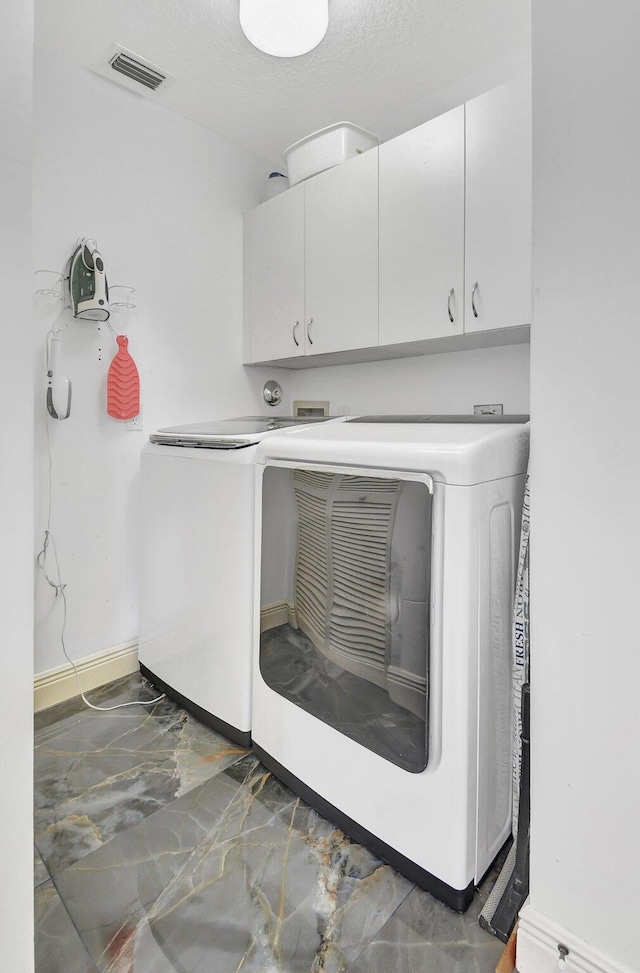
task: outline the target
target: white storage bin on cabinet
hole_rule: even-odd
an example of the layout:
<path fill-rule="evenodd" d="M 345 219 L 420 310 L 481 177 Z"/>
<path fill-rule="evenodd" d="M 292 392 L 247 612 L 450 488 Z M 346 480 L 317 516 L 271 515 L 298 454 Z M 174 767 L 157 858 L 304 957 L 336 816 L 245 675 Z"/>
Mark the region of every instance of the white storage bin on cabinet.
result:
<path fill-rule="evenodd" d="M 294 185 L 319 173 L 355 157 L 380 144 L 379 137 L 349 122 L 339 122 L 316 132 L 300 140 L 284 151 L 283 159 L 287 167 L 290 185 Z"/>

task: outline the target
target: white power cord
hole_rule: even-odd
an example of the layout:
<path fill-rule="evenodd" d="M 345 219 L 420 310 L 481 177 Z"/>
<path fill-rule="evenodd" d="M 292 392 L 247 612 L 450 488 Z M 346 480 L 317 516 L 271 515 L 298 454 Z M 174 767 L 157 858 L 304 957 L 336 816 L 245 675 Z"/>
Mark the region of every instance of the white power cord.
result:
<path fill-rule="evenodd" d="M 140 705 L 146 706 L 155 704 L 165 698 L 164 693 L 151 700 L 136 700 L 110 706 L 98 706 L 91 703 L 86 697 L 81 684 L 77 667 L 66 651 L 65 634 L 67 618 L 67 602 L 65 590 L 67 584 L 62 582 L 55 540 L 50 530 L 52 503 L 52 456 L 49 429 L 49 420 L 47 416 L 46 423 L 48 461 L 48 495 L 47 524 L 44 535 L 44 540 L 42 549 L 37 556 L 37 563 L 46 581 L 55 591 L 55 597 L 61 597 L 63 605 L 63 617 L 60 638 L 63 654 L 73 669 L 79 692 L 85 705 L 93 710 L 106 712 L 126 707 Z M 47 557 L 50 544 L 52 548 L 56 576 L 52 579 L 47 570 Z M 50 332 L 47 336 L 47 351 L 48 347 Z"/>

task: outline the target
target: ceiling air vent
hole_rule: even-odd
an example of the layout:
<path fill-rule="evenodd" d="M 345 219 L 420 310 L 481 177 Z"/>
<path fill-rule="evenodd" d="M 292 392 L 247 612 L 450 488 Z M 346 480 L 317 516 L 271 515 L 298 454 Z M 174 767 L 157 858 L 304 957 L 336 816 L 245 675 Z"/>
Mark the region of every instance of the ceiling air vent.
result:
<path fill-rule="evenodd" d="M 166 79 L 167 75 L 143 62 L 130 54 L 120 50 L 110 59 L 110 65 L 113 70 L 155 92 Z"/>

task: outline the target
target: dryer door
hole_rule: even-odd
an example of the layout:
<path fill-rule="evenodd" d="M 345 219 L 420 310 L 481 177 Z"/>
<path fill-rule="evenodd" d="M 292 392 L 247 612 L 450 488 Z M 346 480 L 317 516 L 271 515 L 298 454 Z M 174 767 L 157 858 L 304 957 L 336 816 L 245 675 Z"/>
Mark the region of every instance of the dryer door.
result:
<path fill-rule="evenodd" d="M 267 465 L 263 480 L 260 671 L 264 682 L 278 694 L 362 745 L 411 773 L 424 771 L 428 760 L 429 639 L 430 614 L 432 482 L 428 475 L 287 464 Z"/>

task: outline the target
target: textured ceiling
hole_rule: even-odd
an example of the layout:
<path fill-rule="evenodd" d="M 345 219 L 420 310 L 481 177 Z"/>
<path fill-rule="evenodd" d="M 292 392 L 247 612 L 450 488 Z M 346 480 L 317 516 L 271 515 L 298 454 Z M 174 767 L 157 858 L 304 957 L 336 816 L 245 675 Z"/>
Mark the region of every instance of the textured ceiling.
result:
<path fill-rule="evenodd" d="M 257 51 L 244 37 L 238 23 L 238 0 L 40 0 L 36 5 L 36 41 L 42 46 L 113 78 L 113 72 L 106 65 L 111 46 L 116 42 L 159 66 L 178 80 L 149 97 L 273 161 L 279 159 L 284 148 L 308 133 L 340 120 L 350 120 L 387 138 L 422 121 L 421 105 L 438 92 L 456 86 L 462 77 L 480 76 L 495 64 L 527 55 L 530 33 L 530 0 L 329 0 L 330 26 L 323 43 L 311 53 L 295 59 L 274 58 Z"/>

